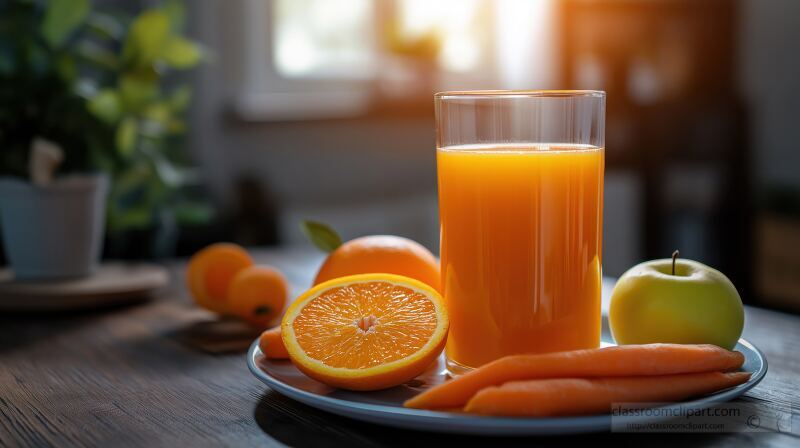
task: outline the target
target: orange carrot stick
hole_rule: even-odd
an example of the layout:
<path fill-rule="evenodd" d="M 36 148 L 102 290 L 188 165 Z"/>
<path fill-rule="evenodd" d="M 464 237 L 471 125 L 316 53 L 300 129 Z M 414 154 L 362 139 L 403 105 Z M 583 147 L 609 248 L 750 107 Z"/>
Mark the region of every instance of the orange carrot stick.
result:
<path fill-rule="evenodd" d="M 751 375 L 746 372 L 725 373 L 717 372 L 656 376 L 578 379 L 571 378 L 518 381 L 510 382 L 498 387 L 492 386 L 480 390 L 468 403 L 464 411 L 483 415 L 544 417 L 609 413 L 614 403 L 672 402 L 714 392 L 744 383 Z"/>
<path fill-rule="evenodd" d="M 286 349 L 281 336 L 281 328 L 280 325 L 267 330 L 262 333 L 259 339 L 259 347 L 268 359 L 288 359 L 289 355 Z"/>
<path fill-rule="evenodd" d="M 713 345 L 657 344 L 616 346 L 603 348 L 541 354 L 516 355 L 504 357 L 442 384 L 427 390 L 405 402 L 406 407 L 431 409 L 461 407 L 477 392 L 487 386 L 499 385 L 509 381 L 545 378 L 572 378 L 642 376 L 737 370 L 745 359 L 741 353 L 729 351 Z"/>

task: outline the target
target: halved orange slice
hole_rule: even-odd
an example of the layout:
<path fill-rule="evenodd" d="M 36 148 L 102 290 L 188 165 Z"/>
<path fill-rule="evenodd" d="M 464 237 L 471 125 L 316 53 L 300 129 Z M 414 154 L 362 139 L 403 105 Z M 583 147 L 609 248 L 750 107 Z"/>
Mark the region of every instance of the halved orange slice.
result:
<path fill-rule="evenodd" d="M 286 312 L 281 325 L 282 338 L 293 363 L 308 376 L 331 386 L 353 390 L 376 390 L 402 384 L 423 372 L 437 357 L 444 347 L 449 324 L 448 316 L 441 297 L 435 289 L 419 281 L 403 276 L 388 274 L 361 274 L 329 280 L 316 286 L 299 297 Z"/>

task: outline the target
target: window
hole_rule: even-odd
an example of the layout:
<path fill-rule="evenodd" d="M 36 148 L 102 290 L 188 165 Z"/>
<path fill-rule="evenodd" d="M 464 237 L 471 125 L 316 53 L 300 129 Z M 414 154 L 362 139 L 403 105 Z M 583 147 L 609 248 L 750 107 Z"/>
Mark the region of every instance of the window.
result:
<path fill-rule="evenodd" d="M 554 0 L 245 0 L 245 84 L 236 107 L 245 119 L 300 119 L 363 114 L 373 101 L 389 101 L 393 98 L 428 95 L 434 90 L 477 88 L 548 88 L 554 79 L 554 49 L 552 44 Z"/>
<path fill-rule="evenodd" d="M 374 4 L 372 0 L 274 0 L 273 7 L 272 62 L 280 75 L 289 78 L 319 77 L 324 78 L 368 78 L 372 76 L 375 62 L 375 31 L 372 20 L 375 14 Z"/>
<path fill-rule="evenodd" d="M 429 39 L 438 47 L 437 64 L 441 70 L 456 72 L 468 72 L 477 68 L 481 60 L 485 58 L 488 41 L 488 28 L 481 20 L 485 20 L 490 12 L 490 4 L 484 0 L 402 0 L 397 3 L 396 20 L 398 29 L 397 38 L 402 42 L 414 42 Z"/>

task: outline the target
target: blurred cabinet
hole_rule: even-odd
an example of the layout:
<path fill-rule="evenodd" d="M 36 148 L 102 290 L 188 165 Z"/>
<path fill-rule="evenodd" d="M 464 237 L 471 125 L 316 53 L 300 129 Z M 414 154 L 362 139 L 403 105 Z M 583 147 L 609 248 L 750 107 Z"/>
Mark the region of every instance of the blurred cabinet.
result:
<path fill-rule="evenodd" d="M 643 229 L 640 224 L 642 217 L 641 179 L 632 172 L 625 170 L 607 170 L 605 174 L 603 217 L 603 275 L 618 277 L 629 268 L 640 261 L 642 251 Z"/>
<path fill-rule="evenodd" d="M 756 292 L 761 297 L 766 305 L 785 309 L 800 312 L 800 251 L 800 218 L 783 216 L 774 214 L 760 215 L 757 222 L 756 281 Z"/>
<path fill-rule="evenodd" d="M 751 287 L 751 197 L 747 121 L 744 108 L 737 95 L 735 70 L 737 3 L 726 0 L 673 0 L 651 1 L 623 0 L 568 0 L 559 3 L 562 86 L 569 88 L 605 90 L 608 94 L 606 154 L 608 171 L 625 170 L 637 178 L 641 186 L 640 247 L 639 259 L 666 258 L 677 248 L 683 256 L 707 263 L 726 273 L 735 283 L 746 301 L 752 302 Z"/>

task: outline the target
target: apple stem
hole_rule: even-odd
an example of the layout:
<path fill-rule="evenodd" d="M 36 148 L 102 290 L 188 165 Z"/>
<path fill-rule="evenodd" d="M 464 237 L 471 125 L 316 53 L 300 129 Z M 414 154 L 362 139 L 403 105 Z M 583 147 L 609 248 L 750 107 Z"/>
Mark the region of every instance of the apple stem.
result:
<path fill-rule="evenodd" d="M 680 251 L 676 250 L 672 253 L 672 274 L 674 277 L 675 273 L 676 262 L 678 255 L 679 257 L 679 252 Z"/>

